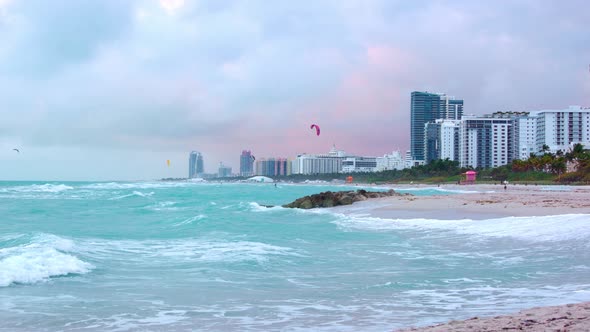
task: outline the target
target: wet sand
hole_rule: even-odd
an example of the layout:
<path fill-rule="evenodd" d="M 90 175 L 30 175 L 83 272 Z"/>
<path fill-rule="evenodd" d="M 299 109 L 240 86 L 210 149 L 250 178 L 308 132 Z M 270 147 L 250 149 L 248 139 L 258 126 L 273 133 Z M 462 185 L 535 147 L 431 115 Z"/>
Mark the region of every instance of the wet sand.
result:
<path fill-rule="evenodd" d="M 569 304 L 561 306 L 541 307 L 524 310 L 514 314 L 508 315 L 485 318 L 474 317 L 463 321 L 453 321 L 443 324 L 420 328 L 413 328 L 398 330 L 396 332 L 407 332 L 411 331 L 420 332 L 442 332 L 453 331 L 457 332 L 470 331 L 548 331 L 586 332 L 590 330 L 590 301 L 577 304 Z"/>

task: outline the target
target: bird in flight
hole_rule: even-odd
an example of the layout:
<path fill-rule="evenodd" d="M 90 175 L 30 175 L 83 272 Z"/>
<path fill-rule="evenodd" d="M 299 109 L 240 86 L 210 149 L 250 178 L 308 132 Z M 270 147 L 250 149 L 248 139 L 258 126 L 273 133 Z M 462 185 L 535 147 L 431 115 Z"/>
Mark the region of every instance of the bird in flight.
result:
<path fill-rule="evenodd" d="M 19 153 L 20 153 L 20 150 L 16 148 L 13 149 L 13 150 Z"/>

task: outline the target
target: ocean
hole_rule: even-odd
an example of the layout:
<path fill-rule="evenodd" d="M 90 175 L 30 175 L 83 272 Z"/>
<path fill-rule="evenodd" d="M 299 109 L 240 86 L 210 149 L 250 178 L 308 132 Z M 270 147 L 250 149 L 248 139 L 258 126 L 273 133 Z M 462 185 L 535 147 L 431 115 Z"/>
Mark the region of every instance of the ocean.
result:
<path fill-rule="evenodd" d="M 390 331 L 397 328 L 471 317 L 506 313 L 534 306 L 551 305 L 590 300 L 590 215 L 570 215 L 539 217 L 514 217 L 486 220 L 385 219 L 370 217 L 360 209 L 351 208 L 346 214 L 331 209 L 303 210 L 263 207 L 288 203 L 301 196 L 331 190 L 358 188 L 325 184 L 294 185 L 167 182 L 0 182 L 0 331 Z M 418 195 L 451 194 L 456 192 L 433 187 L 401 190 Z"/>

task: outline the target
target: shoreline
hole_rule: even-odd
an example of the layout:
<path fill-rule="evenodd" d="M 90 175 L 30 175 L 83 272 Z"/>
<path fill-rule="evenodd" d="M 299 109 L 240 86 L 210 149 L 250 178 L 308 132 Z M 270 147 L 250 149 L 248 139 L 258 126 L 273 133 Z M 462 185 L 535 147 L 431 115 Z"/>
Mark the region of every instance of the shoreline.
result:
<path fill-rule="evenodd" d="M 509 185 L 506 190 L 500 185 L 446 185 L 437 187 L 425 185 L 371 186 L 375 188 L 392 188 L 400 193 L 406 190 L 427 189 L 441 190 L 440 195 L 422 196 L 417 195 L 409 196 L 397 196 L 373 199 L 367 202 L 356 203 L 348 207 L 337 207 L 332 210 L 338 213 L 358 213 L 367 214 L 372 217 L 390 219 L 430 219 L 449 220 L 466 219 L 479 220 L 512 217 L 545 216 L 571 214 L 590 214 L 590 186 L 581 187 L 561 186 L 557 187 L 514 185 Z"/>
<path fill-rule="evenodd" d="M 459 321 L 454 320 L 446 323 L 433 325 L 424 327 L 414 327 L 395 330 L 393 332 L 442 332 L 453 331 L 457 332 L 478 331 L 496 332 L 505 331 L 556 331 L 581 332 L 590 330 L 590 302 L 581 302 L 581 303 L 542 307 L 536 307 L 520 311 L 513 314 L 481 318 L 475 317 Z"/>
<path fill-rule="evenodd" d="M 508 185 L 506 189 L 500 185 L 487 184 L 481 185 L 452 185 L 434 186 L 413 185 L 381 186 L 388 188 L 392 187 L 397 191 L 420 188 L 441 190 L 441 195 L 425 196 L 394 196 L 356 203 L 351 206 L 332 208 L 334 212 L 353 215 L 365 215 L 369 217 L 394 220 L 399 219 L 421 219 L 448 220 L 469 219 L 475 222 L 482 220 L 513 217 L 527 217 L 581 214 L 590 214 L 590 186 L 544 186 Z M 460 321 L 452 320 L 442 324 L 420 327 L 410 327 L 394 330 L 395 332 L 492 331 L 590 331 L 590 301 L 581 303 L 529 308 L 512 314 L 488 317 L 474 317 Z M 518 218 L 511 222 L 518 222 Z M 590 216 L 588 220 L 590 227 Z"/>

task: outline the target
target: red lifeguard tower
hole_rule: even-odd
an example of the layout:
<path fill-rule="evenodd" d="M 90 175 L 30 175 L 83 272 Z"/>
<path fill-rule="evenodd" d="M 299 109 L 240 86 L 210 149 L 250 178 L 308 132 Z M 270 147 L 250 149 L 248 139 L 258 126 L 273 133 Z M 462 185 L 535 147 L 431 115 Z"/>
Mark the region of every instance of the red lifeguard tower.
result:
<path fill-rule="evenodd" d="M 465 180 L 461 183 L 464 184 L 475 184 L 477 172 L 470 170 L 471 171 L 467 171 L 463 174 L 465 175 Z"/>

